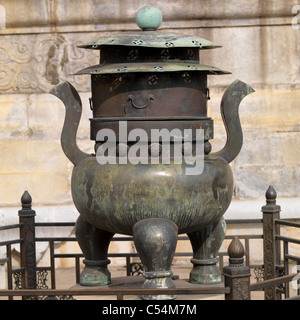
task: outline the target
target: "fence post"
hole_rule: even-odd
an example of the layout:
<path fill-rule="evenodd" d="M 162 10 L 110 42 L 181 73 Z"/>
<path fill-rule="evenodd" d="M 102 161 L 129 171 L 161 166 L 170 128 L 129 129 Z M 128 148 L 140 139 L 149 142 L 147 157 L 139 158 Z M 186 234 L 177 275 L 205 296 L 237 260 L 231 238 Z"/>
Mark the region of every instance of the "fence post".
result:
<path fill-rule="evenodd" d="M 225 295 L 225 300 L 250 300 L 250 268 L 244 265 L 244 247 L 238 238 L 239 237 L 234 237 L 228 248 L 229 261 L 229 265 L 223 268 L 223 272 L 225 283 L 225 287 L 230 287 L 230 293 Z"/>
<path fill-rule="evenodd" d="M 277 277 L 276 264 L 280 265 L 280 247 L 278 241 L 275 240 L 275 233 L 279 234 L 279 229 L 278 231 L 275 224 L 275 220 L 280 218 L 280 207 L 276 203 L 276 199 L 277 195 L 275 189 L 270 185 L 265 195 L 266 197 L 266 205 L 262 206 L 263 220 L 263 235 L 264 257 L 264 280 L 268 280 Z M 265 289 L 265 300 L 276 300 L 276 286 L 272 286 Z"/>
<path fill-rule="evenodd" d="M 23 240 L 21 244 L 21 267 L 23 268 L 22 277 L 22 289 L 36 289 L 36 260 L 35 237 L 35 211 L 31 209 L 32 199 L 29 193 L 25 191 L 21 198 L 22 208 L 18 213 L 19 215 L 19 223 L 21 224 L 20 231 L 20 238 Z"/>

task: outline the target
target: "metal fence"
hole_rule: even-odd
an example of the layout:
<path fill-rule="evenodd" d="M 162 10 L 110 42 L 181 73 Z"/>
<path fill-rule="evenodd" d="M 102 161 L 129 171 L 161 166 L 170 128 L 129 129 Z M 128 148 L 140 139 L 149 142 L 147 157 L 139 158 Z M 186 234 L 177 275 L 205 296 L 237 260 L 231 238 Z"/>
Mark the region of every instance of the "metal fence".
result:
<path fill-rule="evenodd" d="M 262 208 L 262 219 L 234 220 L 227 220 L 226 225 L 242 225 L 257 224 L 261 229 L 261 234 L 246 234 L 237 236 L 243 242 L 244 252 L 244 258 L 241 265 L 231 265 L 229 255 L 229 266 L 225 266 L 225 258 L 229 252 L 219 252 L 219 267 L 223 275 L 224 286 L 199 286 L 199 288 L 159 289 L 113 289 L 109 288 L 78 290 L 71 289 L 61 290 L 56 289 L 56 275 L 55 260 L 59 258 L 74 259 L 75 271 L 74 275 L 76 283 L 79 283 L 81 260 L 85 257 L 81 254 L 75 253 L 56 253 L 55 244 L 63 242 L 76 242 L 76 237 L 37 237 L 36 232 L 39 228 L 48 227 L 46 228 L 75 227 L 75 222 L 63 222 L 45 223 L 35 222 L 35 212 L 31 207 L 31 196 L 25 192 L 21 200 L 22 208 L 19 212 L 19 223 L 0 227 L 0 232 L 15 229 L 19 230 L 19 238 L 0 242 L 0 248 L 5 248 L 5 258 L 0 259 L 0 264 L 6 264 L 7 276 L 7 290 L 0 290 L 0 295 L 12 299 L 17 296 L 34 299 L 71 299 L 75 296 L 110 295 L 122 300 L 126 295 L 155 294 L 192 294 L 224 294 L 226 299 L 249 299 L 251 291 L 265 290 L 265 299 L 300 299 L 300 290 L 297 291 L 298 296 L 290 298 L 289 283 L 298 277 L 297 273 L 300 272 L 300 257 L 289 254 L 289 243 L 300 244 L 300 240 L 280 235 L 280 226 L 286 226 L 300 228 L 300 224 L 282 220 L 279 216 L 280 208 L 276 203 L 276 195 L 270 187 L 266 194 L 267 203 Z M 126 275 L 142 274 L 143 268 L 138 259 L 138 254 L 133 252 L 109 253 L 109 258 L 123 258 L 126 265 Z M 39 267 L 36 262 L 36 256 L 35 247 L 38 242 L 44 242 L 48 244 L 50 254 L 48 266 Z M 264 246 L 263 263 L 258 265 L 251 263 L 251 240 L 261 240 Z M 19 245 L 21 259 L 19 268 L 12 268 L 12 249 L 14 245 Z M 236 267 L 241 267 L 239 277 L 244 279 L 246 284 L 241 290 L 231 273 L 237 271 Z M 124 237 L 116 236 L 111 241 L 133 241 L 133 237 Z M 192 252 L 175 252 L 176 257 L 192 257 Z M 297 263 L 294 274 L 289 274 L 289 264 L 291 260 Z M 257 282 L 250 285 L 250 268 Z M 190 239 L 186 236 L 179 236 L 177 241 L 186 241 Z M 236 235 L 226 235 L 225 240 L 234 240 Z M 281 246 L 279 242 L 283 242 L 283 254 L 281 254 Z M 51 281 L 49 282 L 49 272 Z"/>

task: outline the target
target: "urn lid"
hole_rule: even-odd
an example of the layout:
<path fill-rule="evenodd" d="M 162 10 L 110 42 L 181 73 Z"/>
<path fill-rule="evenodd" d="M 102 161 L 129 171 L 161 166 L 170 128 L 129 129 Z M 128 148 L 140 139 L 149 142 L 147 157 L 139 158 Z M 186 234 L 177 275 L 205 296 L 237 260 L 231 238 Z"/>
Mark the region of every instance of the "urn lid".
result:
<path fill-rule="evenodd" d="M 156 30 L 159 28 L 162 22 L 162 15 L 160 10 L 150 5 L 147 5 L 139 10 L 136 14 L 136 23 L 142 31 L 132 32 L 126 32 L 104 36 L 101 37 L 78 47 L 90 49 L 101 49 L 101 47 L 109 45 L 120 46 L 162 48 L 171 48 L 182 47 L 187 48 L 210 49 L 216 48 L 221 46 L 205 39 L 196 36 L 188 35 L 182 35 L 174 33 L 157 32 Z"/>
<path fill-rule="evenodd" d="M 163 72 L 180 72 L 189 71 L 198 72 L 206 74 L 228 74 L 229 72 L 213 67 L 200 64 L 199 54 L 199 50 L 204 49 L 211 49 L 221 46 L 205 39 L 194 36 L 160 32 L 156 31 L 162 23 L 162 15 L 159 9 L 148 5 L 140 9 L 136 15 L 136 23 L 142 30 L 135 32 L 126 32 L 103 36 L 84 45 L 78 46 L 81 48 L 101 50 L 100 63 L 78 71 L 75 75 L 90 74 L 104 74 Z"/>

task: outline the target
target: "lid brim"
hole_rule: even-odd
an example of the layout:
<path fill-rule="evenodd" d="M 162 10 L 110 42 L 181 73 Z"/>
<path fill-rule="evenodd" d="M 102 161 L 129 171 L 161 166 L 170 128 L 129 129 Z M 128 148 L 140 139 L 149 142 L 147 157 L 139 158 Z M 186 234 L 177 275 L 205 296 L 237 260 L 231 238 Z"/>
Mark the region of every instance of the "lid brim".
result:
<path fill-rule="evenodd" d="M 110 45 L 119 46 L 145 47 L 162 48 L 166 48 L 187 47 L 185 48 L 195 47 L 201 49 L 210 49 L 223 47 L 210 41 L 196 36 L 186 35 L 182 35 L 171 33 L 162 33 L 155 31 L 141 31 L 139 32 L 121 33 L 103 36 L 93 41 L 83 45 L 77 46 L 81 48 L 92 49 L 101 49 L 102 46 Z"/>
<path fill-rule="evenodd" d="M 231 74 L 230 72 L 219 69 L 215 67 L 200 64 L 196 63 L 168 63 L 153 62 L 149 63 L 137 63 L 119 64 L 99 65 L 95 65 L 81 70 L 75 73 L 75 75 L 92 74 L 116 74 L 121 73 L 152 72 L 175 72 L 184 71 L 201 72 L 205 74 L 217 74 L 215 75 L 224 74 Z"/>

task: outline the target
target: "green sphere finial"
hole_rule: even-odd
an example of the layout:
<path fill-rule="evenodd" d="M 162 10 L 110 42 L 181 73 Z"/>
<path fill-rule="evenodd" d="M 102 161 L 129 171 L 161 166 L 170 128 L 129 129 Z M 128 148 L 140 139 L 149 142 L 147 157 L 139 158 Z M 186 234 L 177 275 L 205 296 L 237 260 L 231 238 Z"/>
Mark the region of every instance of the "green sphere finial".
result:
<path fill-rule="evenodd" d="M 139 27 L 143 30 L 155 30 L 160 27 L 160 26 L 162 22 L 162 14 L 160 10 L 150 5 L 147 5 L 139 10 L 136 14 L 136 22 Z"/>

